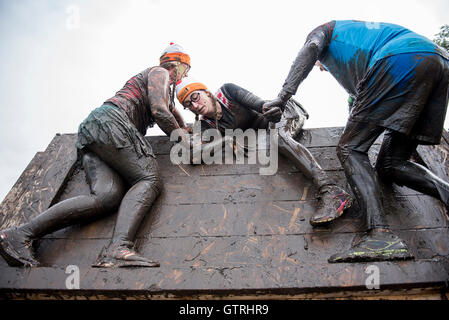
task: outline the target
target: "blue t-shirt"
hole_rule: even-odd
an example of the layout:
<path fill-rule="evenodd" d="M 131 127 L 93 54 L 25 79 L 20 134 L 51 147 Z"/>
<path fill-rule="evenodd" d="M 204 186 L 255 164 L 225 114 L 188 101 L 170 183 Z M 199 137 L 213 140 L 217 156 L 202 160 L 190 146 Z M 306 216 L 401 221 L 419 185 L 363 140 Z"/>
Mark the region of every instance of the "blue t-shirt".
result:
<path fill-rule="evenodd" d="M 356 92 L 355 86 L 361 81 L 368 70 L 378 61 L 387 57 L 403 53 L 425 52 L 438 54 L 446 59 L 449 59 L 449 54 L 444 50 L 425 37 L 413 32 L 406 28 L 394 24 L 386 23 L 368 22 L 349 20 L 336 21 L 331 40 L 326 52 L 319 60 L 329 71 L 343 86 L 347 91 L 352 93 Z"/>

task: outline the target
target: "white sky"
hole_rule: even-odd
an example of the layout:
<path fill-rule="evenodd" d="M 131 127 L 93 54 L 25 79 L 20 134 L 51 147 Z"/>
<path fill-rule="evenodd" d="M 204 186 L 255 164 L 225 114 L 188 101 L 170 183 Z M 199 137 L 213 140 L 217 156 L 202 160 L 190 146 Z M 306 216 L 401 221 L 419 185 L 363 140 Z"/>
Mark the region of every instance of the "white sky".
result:
<path fill-rule="evenodd" d="M 442 25 L 449 23 L 449 0 L 409 0 L 343 1 L 215 0 L 126 1 L 116 0 L 77 1 L 55 0 L 0 1 L 0 201 L 4 198 L 37 151 L 44 151 L 56 133 L 76 133 L 80 122 L 95 108 L 121 88 L 129 78 L 148 67 L 158 64 L 158 59 L 163 49 L 171 42 L 179 43 L 189 52 L 192 62 L 190 74 L 207 85 L 213 92 L 226 82 L 233 82 L 253 92 L 264 99 L 272 99 L 277 95 L 297 54 L 309 32 L 318 25 L 336 19 L 351 19 L 388 22 L 399 24 L 432 39 Z M 296 98 L 311 114 L 305 128 L 344 126 L 347 118 L 347 94 L 330 75 L 315 68 L 299 88 Z M 160 135 L 161 131 L 155 127 L 147 131 L 147 135 Z M 183 110 L 186 121 L 193 122 L 193 115 Z M 448 117 L 444 128 L 449 127 Z"/>

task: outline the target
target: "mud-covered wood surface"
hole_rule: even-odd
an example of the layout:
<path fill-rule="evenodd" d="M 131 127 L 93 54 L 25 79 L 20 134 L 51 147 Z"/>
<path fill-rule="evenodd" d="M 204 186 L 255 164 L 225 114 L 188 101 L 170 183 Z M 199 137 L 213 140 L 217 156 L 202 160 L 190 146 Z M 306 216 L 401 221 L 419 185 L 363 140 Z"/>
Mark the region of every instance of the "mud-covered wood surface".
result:
<path fill-rule="evenodd" d="M 366 291 L 367 267 L 373 265 L 379 266 L 381 290 L 425 289 L 432 288 L 443 289 L 449 277 L 449 224 L 447 210 L 441 202 L 408 188 L 388 185 L 383 185 L 389 224 L 407 242 L 416 259 L 409 261 L 344 264 L 328 264 L 327 259 L 331 255 L 349 248 L 353 240 L 361 236 L 365 230 L 365 219 L 359 212 L 357 203 L 340 219 L 327 227 L 312 228 L 308 221 L 317 206 L 315 186 L 291 163 L 280 155 L 277 174 L 272 176 L 259 175 L 259 165 L 172 165 L 169 155 L 172 144 L 166 137 L 148 137 L 156 153 L 165 187 L 139 230 L 136 243 L 139 251 L 145 256 L 160 261 L 162 267 L 147 269 L 96 269 L 91 267 L 102 247 L 108 243 L 113 231 L 116 213 L 91 223 L 69 227 L 44 237 L 37 248 L 37 257 L 45 266 L 31 269 L 11 268 L 0 257 L 0 293 L 9 296 L 29 292 L 52 295 L 161 296 L 185 297 L 207 295 L 219 296 L 230 295 L 237 296 L 292 295 L 306 293 L 314 294 L 352 290 Z M 56 201 L 89 192 L 83 169 L 76 165 L 75 135 L 57 135 L 45 152 L 37 154 L 1 205 L 0 226 L 4 227 L 17 225 L 37 214 Z M 335 151 L 342 128 L 305 129 L 300 141 L 307 146 L 335 182 L 350 191 Z M 441 146 L 419 146 L 415 158 L 445 180 L 449 177 L 447 153 L 449 149 L 444 135 Z M 70 291 L 64 286 L 68 275 L 64 272 L 68 265 L 77 265 L 80 271 L 80 290 Z M 370 150 L 370 157 L 373 163 L 380 145 L 380 138 Z"/>
<path fill-rule="evenodd" d="M 65 134 L 63 135 L 57 134 L 44 152 L 38 152 L 24 171 L 0 205 L 0 229 L 18 225 L 37 215 L 50 206 L 58 195 L 63 189 L 66 181 L 69 179 L 74 168 L 77 155 L 75 144 L 76 138 L 76 134 Z"/>

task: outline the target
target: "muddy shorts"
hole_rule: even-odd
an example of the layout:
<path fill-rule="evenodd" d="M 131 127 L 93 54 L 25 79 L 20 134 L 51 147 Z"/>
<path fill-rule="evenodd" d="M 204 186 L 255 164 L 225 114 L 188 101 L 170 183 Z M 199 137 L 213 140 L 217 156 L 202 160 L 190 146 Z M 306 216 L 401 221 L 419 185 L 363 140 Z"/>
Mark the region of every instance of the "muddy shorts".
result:
<path fill-rule="evenodd" d="M 420 144 L 439 144 L 445 119 L 449 95 L 449 61 L 436 54 L 428 53 L 405 53 L 392 56 L 378 61 L 368 72 L 357 88 L 357 96 L 349 120 L 355 122 L 365 122 L 403 133 Z"/>
<path fill-rule="evenodd" d="M 89 115 L 80 125 L 78 131 L 78 137 L 76 145 L 78 149 L 82 149 L 86 146 L 95 143 L 113 146 L 118 149 L 133 148 L 139 157 L 147 156 L 155 157 L 151 146 L 149 143 L 130 120 L 124 111 L 115 105 L 105 104 L 100 107 L 92 111 Z"/>
<path fill-rule="evenodd" d="M 150 144 L 129 119 L 124 111 L 113 105 L 106 104 L 94 110 L 79 126 L 78 137 L 76 145 L 79 151 L 79 157 L 88 152 L 93 152 L 112 169 L 119 173 L 131 186 L 142 180 L 147 179 L 154 180 L 158 173 L 158 165 Z"/>

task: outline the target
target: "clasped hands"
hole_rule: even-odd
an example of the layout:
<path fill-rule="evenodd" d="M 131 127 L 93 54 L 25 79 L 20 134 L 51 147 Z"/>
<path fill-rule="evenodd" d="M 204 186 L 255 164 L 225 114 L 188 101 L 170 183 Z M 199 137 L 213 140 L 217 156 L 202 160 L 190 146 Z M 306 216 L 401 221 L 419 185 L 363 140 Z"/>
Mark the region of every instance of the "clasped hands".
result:
<path fill-rule="evenodd" d="M 262 107 L 263 116 L 264 116 L 271 122 L 276 123 L 280 121 L 282 114 L 283 111 L 287 102 L 290 98 L 292 95 L 288 93 L 283 90 L 281 90 L 281 91 L 278 96 L 278 97 L 273 100 L 270 100 L 264 103 Z"/>

